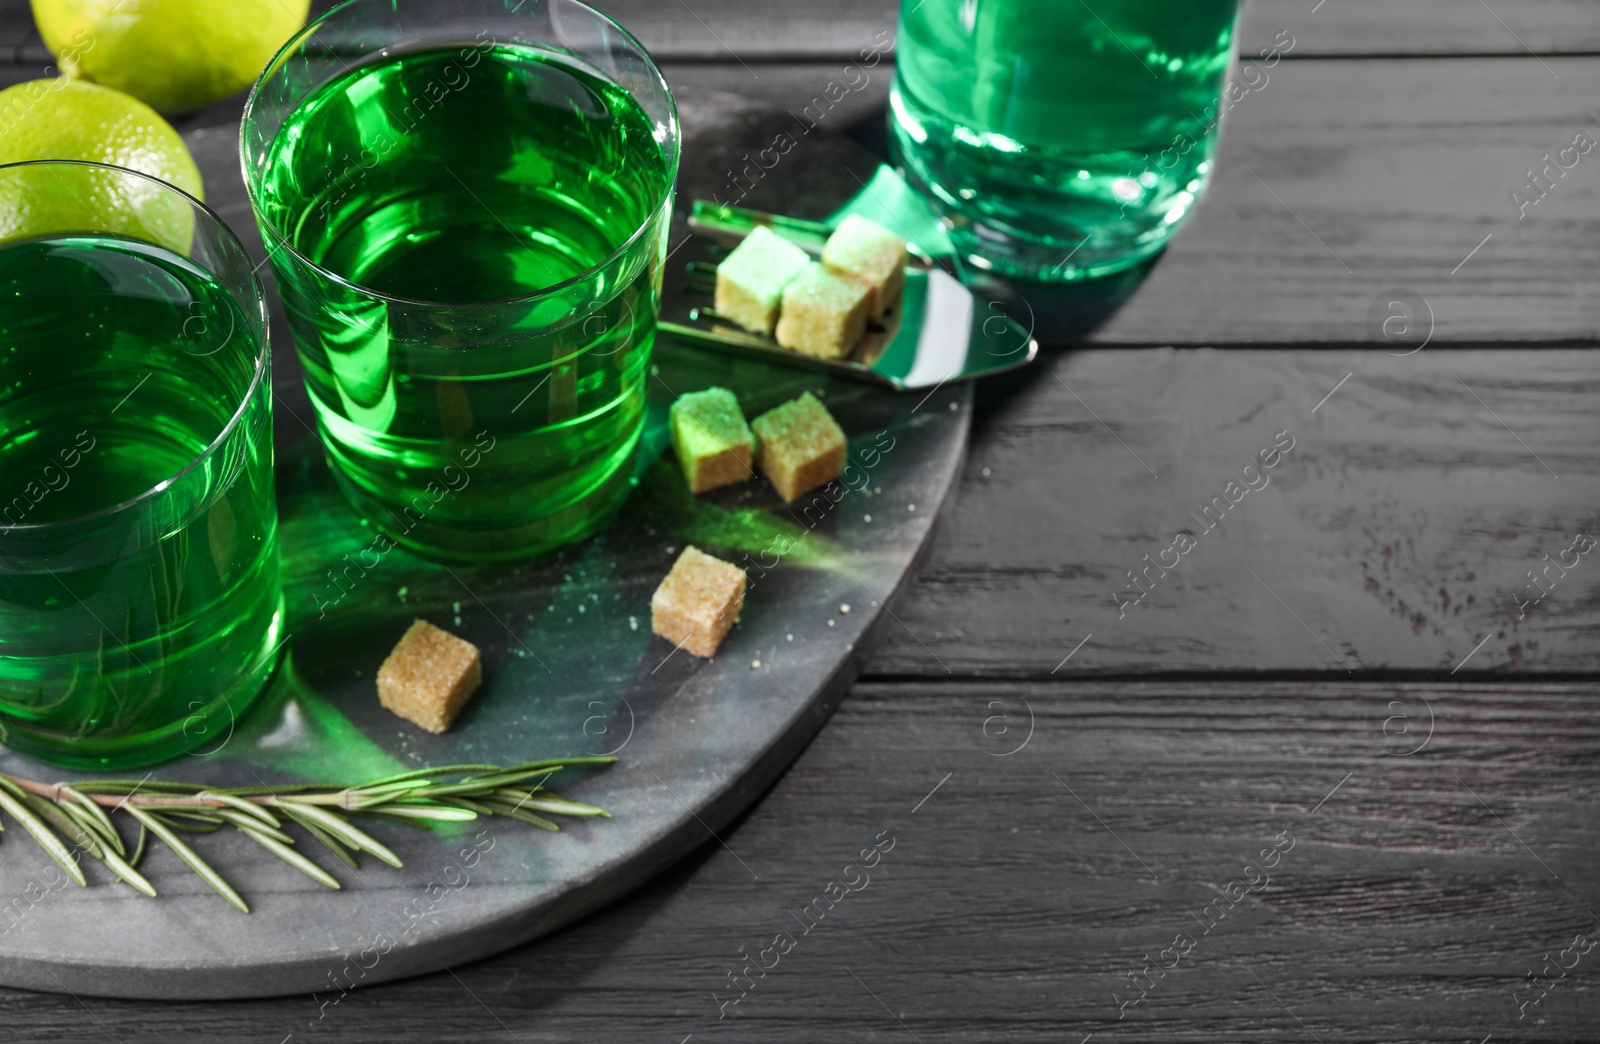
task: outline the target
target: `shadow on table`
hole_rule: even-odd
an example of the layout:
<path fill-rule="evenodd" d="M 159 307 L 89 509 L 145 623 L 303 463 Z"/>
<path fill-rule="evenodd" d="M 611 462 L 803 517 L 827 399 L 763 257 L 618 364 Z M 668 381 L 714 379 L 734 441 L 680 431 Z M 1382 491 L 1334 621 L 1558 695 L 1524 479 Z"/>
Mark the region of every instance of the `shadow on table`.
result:
<path fill-rule="evenodd" d="M 1031 330 L 1041 346 L 1041 357 L 1036 364 L 982 379 L 978 385 L 973 438 L 978 439 L 986 428 L 988 418 L 1005 408 L 1006 404 L 1044 377 L 1044 367 L 1052 366 L 1053 360 L 1044 357 L 1080 347 L 1131 298 L 1161 258 L 1160 254 L 1130 270 L 1098 279 L 1052 284 L 1007 280 L 983 274 L 965 273 L 965 280 L 979 299 Z"/>
<path fill-rule="evenodd" d="M 963 274 L 963 280 L 979 299 L 1002 311 L 1033 332 L 1043 351 L 1077 347 L 1085 341 L 1131 298 L 1160 259 L 1159 255 L 1129 270 L 1102 278 L 1063 283 L 1044 283 L 1005 279 L 967 269 Z"/>

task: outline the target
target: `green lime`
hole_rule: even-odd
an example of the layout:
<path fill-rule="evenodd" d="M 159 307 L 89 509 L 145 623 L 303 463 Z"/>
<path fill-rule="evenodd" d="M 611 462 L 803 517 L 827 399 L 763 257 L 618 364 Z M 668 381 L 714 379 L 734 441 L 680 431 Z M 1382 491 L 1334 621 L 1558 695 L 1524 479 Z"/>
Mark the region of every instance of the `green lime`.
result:
<path fill-rule="evenodd" d="M 35 20 L 45 43 L 56 56 L 62 71 L 131 93 L 164 113 L 182 113 L 199 109 L 249 86 L 280 47 L 305 23 L 310 0 L 31 0 Z"/>
<path fill-rule="evenodd" d="M 203 189 L 198 168 L 180 136 L 157 112 L 135 98 L 112 89 L 62 77 L 23 83 L 0 91 L 0 164 L 31 160 L 87 160 L 144 172 L 200 198 Z M 192 236 L 193 212 L 185 201 L 146 181 L 98 169 L 54 166 L 10 169 L 0 179 L 0 241 L 74 231 L 106 231 L 153 241 L 186 253 Z"/>

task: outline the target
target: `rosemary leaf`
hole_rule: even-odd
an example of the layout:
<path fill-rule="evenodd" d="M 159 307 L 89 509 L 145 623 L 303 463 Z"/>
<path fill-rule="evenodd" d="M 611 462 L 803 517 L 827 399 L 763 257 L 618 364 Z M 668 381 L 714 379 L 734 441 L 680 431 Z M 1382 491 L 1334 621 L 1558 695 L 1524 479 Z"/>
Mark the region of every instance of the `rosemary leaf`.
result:
<path fill-rule="evenodd" d="M 430 796 L 447 795 L 454 792 L 469 792 L 473 790 L 486 791 L 523 782 L 536 775 L 544 778 L 555 773 L 558 769 L 546 769 L 533 772 L 505 772 L 466 779 L 457 784 L 433 789 L 428 792 Z"/>
<path fill-rule="evenodd" d="M 58 805 L 48 799 L 16 786 L 8 779 L 0 778 L 0 791 L 7 792 L 47 824 L 55 834 L 86 849 L 98 846 L 98 840 L 95 832 L 86 829 L 78 820 L 64 812 Z"/>
<path fill-rule="evenodd" d="M 281 859 L 314 880 L 336 891 L 341 888 L 340 883 L 323 869 L 299 852 L 275 838 L 259 827 L 251 825 L 240 825 L 241 831 Z"/>
<path fill-rule="evenodd" d="M 200 797 L 221 802 L 243 814 L 256 818 L 269 827 L 276 828 L 281 826 L 281 822 L 260 804 L 237 797 L 226 791 L 209 790 L 201 793 Z"/>
<path fill-rule="evenodd" d="M 223 826 L 224 822 L 220 817 L 162 808 L 153 808 L 149 806 L 140 806 L 146 811 L 158 813 L 162 816 L 164 823 L 171 828 L 189 833 L 205 834 L 215 832 Z"/>
<path fill-rule="evenodd" d="M 229 809 L 225 810 L 220 809 L 215 812 L 228 823 L 241 829 L 252 829 L 284 844 L 293 844 L 293 838 L 276 827 L 271 826 L 253 817 L 247 816 Z"/>
<path fill-rule="evenodd" d="M 441 805 L 437 806 L 405 803 L 393 803 L 376 807 L 370 811 L 409 818 L 443 822 L 467 822 L 477 819 L 477 814 L 471 810 Z"/>
<path fill-rule="evenodd" d="M 118 875 L 118 880 L 127 884 L 149 897 L 153 898 L 157 897 L 157 892 L 151 883 L 117 852 L 105 849 L 101 857 L 106 866 Z M 141 823 L 140 838 L 140 854 L 141 854 L 146 831 Z"/>
<path fill-rule="evenodd" d="M 145 852 L 148 838 L 148 831 L 145 825 L 140 822 L 138 836 L 134 852 L 127 858 L 128 865 L 135 868 L 139 865 Z"/>
<path fill-rule="evenodd" d="M 559 826 L 552 821 L 509 803 L 494 801 L 484 802 L 494 815 L 506 817 L 553 832 L 559 832 Z"/>
<path fill-rule="evenodd" d="M 330 834 L 314 823 L 309 821 L 297 821 L 308 833 L 353 870 L 359 870 L 359 865 L 349 849 L 338 841 Z"/>
<path fill-rule="evenodd" d="M 84 794 L 75 788 L 64 784 L 58 784 L 59 792 L 73 800 L 66 802 L 60 802 L 61 807 L 68 812 L 91 826 L 109 846 L 114 848 L 121 855 L 125 855 L 126 851 L 122 840 L 108 814 Z"/>
<path fill-rule="evenodd" d="M 435 792 L 425 781 L 420 782 L 410 781 L 378 787 L 364 787 L 347 791 L 346 796 L 348 801 L 347 810 L 355 811 L 401 798 L 415 796 L 433 797 Z"/>
<path fill-rule="evenodd" d="M 389 865 L 398 868 L 403 865 L 398 857 L 389 849 L 335 813 L 313 806 L 286 800 L 277 800 L 273 803 L 298 819 L 302 817 L 313 821 L 353 848 L 368 852 Z"/>
<path fill-rule="evenodd" d="M 24 792 L 7 781 L 0 782 L 0 809 L 10 814 L 64 870 L 72 880 L 81 886 L 87 886 L 87 882 L 70 851 L 57 835 L 17 797 Z"/>
<path fill-rule="evenodd" d="M 228 882 L 175 834 L 155 815 L 134 804 L 126 803 L 122 807 L 166 845 L 212 888 L 239 911 L 248 914 L 249 907 Z"/>
<path fill-rule="evenodd" d="M 21 797 L 29 809 L 33 811 L 59 835 L 71 841 L 94 858 L 99 858 L 102 847 L 95 832 L 66 812 L 59 806 L 42 797 L 25 792 Z"/>
<path fill-rule="evenodd" d="M 413 829 L 431 832 L 433 828 L 425 821 L 414 818 L 390 815 L 379 811 L 361 810 L 359 814 L 372 820 Z"/>
<path fill-rule="evenodd" d="M 613 756 L 588 757 L 578 757 L 545 759 L 501 768 L 496 771 L 503 774 L 522 772 L 530 773 L 547 768 L 557 769 L 568 767 L 609 765 L 619 760 Z"/>
<path fill-rule="evenodd" d="M 413 780 L 425 779 L 443 775 L 460 775 L 475 772 L 499 772 L 504 770 L 499 766 L 488 764 L 460 764 L 421 769 L 373 781 L 362 788 L 364 789 Z"/>
<path fill-rule="evenodd" d="M 145 810 L 165 816 L 176 815 L 203 822 L 221 823 L 220 810 L 213 807 L 188 804 L 168 804 L 139 802 L 138 805 Z"/>
<path fill-rule="evenodd" d="M 519 795 L 512 800 L 521 803 L 523 807 L 560 815 L 579 817 L 598 817 L 609 818 L 609 813 L 598 807 L 573 801 L 545 792 L 535 794 Z"/>
<path fill-rule="evenodd" d="M 86 792 L 102 794 L 123 794 L 141 791 L 163 791 L 187 794 L 197 793 L 205 788 L 195 784 L 167 781 L 161 781 L 147 778 L 143 780 L 96 780 L 78 783 L 78 787 Z"/>

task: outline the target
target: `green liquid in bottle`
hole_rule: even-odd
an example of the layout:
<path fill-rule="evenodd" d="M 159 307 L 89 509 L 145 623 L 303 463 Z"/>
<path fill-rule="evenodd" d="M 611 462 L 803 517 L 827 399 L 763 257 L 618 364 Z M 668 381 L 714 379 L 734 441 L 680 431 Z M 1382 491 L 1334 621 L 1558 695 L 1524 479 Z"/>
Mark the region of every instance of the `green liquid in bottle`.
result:
<path fill-rule="evenodd" d="M 67 765 L 115 769 L 222 744 L 269 674 L 280 621 L 269 395 L 266 379 L 254 382 L 260 343 L 232 295 L 193 262 L 164 248 L 120 237 L 77 234 L 0 246 L 0 740 L 10 747 Z M 237 423 L 208 454 L 243 402 Z"/>
<path fill-rule="evenodd" d="M 644 384 L 653 343 L 666 214 L 667 166 L 654 124 L 625 89 L 560 56 L 516 45 L 472 45 L 387 54 L 322 85 L 289 116 L 268 149 L 257 197 L 265 224 L 292 231 L 274 261 L 331 463 L 355 506 L 400 542 L 446 557 L 480 559 L 519 556 L 570 542 L 592 530 L 624 496 L 644 416 Z M 556 286 L 547 297 L 517 301 Z"/>
<path fill-rule="evenodd" d="M 1073 0 L 907 0 L 901 23 L 890 123 L 897 154 L 913 178 L 927 188 L 953 225 L 957 245 L 973 263 L 1013 275 L 1051 279 L 1076 278 L 1125 268 L 1161 249 L 1204 189 L 1216 143 L 1220 98 L 1231 57 L 1239 0 L 1098 0 L 1090 7 Z"/>

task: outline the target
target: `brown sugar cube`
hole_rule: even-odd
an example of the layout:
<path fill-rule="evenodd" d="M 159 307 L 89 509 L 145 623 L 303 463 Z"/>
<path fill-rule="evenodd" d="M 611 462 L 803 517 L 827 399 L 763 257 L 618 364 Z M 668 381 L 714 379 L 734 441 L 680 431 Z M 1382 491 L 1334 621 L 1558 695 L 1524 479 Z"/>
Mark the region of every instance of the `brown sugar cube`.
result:
<path fill-rule="evenodd" d="M 738 618 L 743 603 L 747 580 L 745 572 L 739 567 L 687 546 L 651 598 L 652 629 L 654 633 L 697 656 L 712 657 Z"/>
<path fill-rule="evenodd" d="M 869 310 L 872 317 L 878 317 L 890 311 L 902 298 L 905 285 L 905 267 L 908 261 L 907 240 L 870 220 L 852 213 L 828 239 L 822 254 L 822 264 L 831 271 L 850 276 L 871 286 Z"/>
<path fill-rule="evenodd" d="M 433 733 L 444 733 L 481 682 L 481 658 L 477 646 L 417 618 L 378 670 L 377 687 L 381 704 L 395 714 Z"/>
<path fill-rule="evenodd" d="M 752 477 L 753 437 L 734 394 L 726 389 L 714 387 L 703 391 L 684 394 L 673 403 L 669 412 L 671 437 L 690 490 L 697 494 Z"/>
<path fill-rule="evenodd" d="M 784 348 L 804 354 L 826 359 L 843 358 L 860 341 L 865 332 L 872 300 L 872 287 L 865 282 L 827 270 L 821 264 L 812 263 L 785 287 L 775 333 L 776 340 Z"/>
<path fill-rule="evenodd" d="M 843 474 L 847 445 L 846 435 L 818 399 L 807 393 L 760 416 L 751 425 L 758 443 L 758 466 L 785 500 L 789 502 Z"/>
<path fill-rule="evenodd" d="M 717 268 L 714 305 L 718 313 L 753 332 L 770 335 L 777 320 L 783 288 L 811 262 L 804 250 L 763 226 L 757 226 L 729 255 Z"/>

